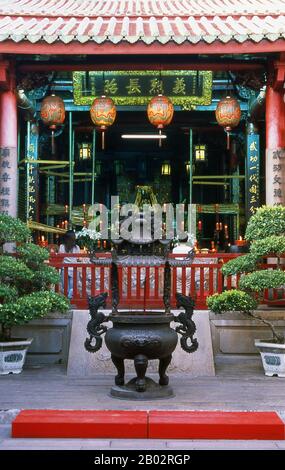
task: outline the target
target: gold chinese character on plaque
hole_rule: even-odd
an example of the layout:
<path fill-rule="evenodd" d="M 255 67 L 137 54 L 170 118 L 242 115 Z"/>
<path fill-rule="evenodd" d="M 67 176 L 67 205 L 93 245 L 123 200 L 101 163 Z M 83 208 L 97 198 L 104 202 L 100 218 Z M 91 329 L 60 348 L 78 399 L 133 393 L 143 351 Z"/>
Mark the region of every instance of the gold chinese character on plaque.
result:
<path fill-rule="evenodd" d="M 118 87 L 116 79 L 112 78 L 114 79 L 109 79 L 105 80 L 104 85 L 104 93 L 107 95 L 113 95 L 117 93 L 118 89 Z"/>
<path fill-rule="evenodd" d="M 126 86 L 127 92 L 128 90 L 128 95 L 136 95 L 141 94 L 141 86 L 138 78 L 130 78 L 129 81 L 129 85 Z"/>
<path fill-rule="evenodd" d="M 157 78 L 154 78 L 150 80 L 150 87 L 149 94 L 163 94 L 163 85 L 162 81 Z"/>
<path fill-rule="evenodd" d="M 186 94 L 186 85 L 184 77 L 177 77 L 175 80 L 173 88 L 173 93 L 177 95 L 181 94 L 184 95 Z"/>

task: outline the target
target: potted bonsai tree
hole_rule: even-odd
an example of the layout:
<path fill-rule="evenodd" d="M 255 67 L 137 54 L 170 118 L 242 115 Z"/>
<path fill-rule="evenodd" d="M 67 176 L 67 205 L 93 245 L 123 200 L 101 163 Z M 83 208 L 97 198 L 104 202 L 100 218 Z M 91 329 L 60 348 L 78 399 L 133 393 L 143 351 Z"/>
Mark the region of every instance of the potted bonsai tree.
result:
<path fill-rule="evenodd" d="M 248 224 L 245 236 L 250 243 L 250 253 L 227 262 L 222 268 L 223 275 L 241 275 L 239 283 L 239 289 L 227 291 L 208 297 L 207 302 L 209 309 L 215 313 L 220 313 L 232 311 L 238 311 L 262 322 L 270 328 L 272 333 L 272 338 L 265 340 L 255 339 L 255 345 L 260 351 L 265 372 L 268 376 L 277 375 L 285 378 L 285 339 L 283 334 L 278 333 L 271 322 L 261 317 L 256 310 L 258 306 L 261 294 L 267 289 L 285 289 L 285 272 L 282 268 L 281 255 L 285 254 L 285 207 L 279 206 L 270 207 L 264 206 L 257 211 L 251 218 Z M 262 258 L 269 255 L 277 259 L 277 269 L 261 269 Z"/>
<path fill-rule="evenodd" d="M 59 282 L 59 276 L 56 270 L 46 264 L 49 256 L 48 251 L 34 244 L 26 241 L 30 233 L 25 224 L 19 220 L 6 215 L 0 215 L 0 236 L 2 251 L 0 259 L 0 375 L 11 373 L 20 373 L 22 369 L 28 348 L 33 339 L 13 338 L 11 332 L 13 326 L 23 324 L 33 319 L 42 317 L 52 311 L 66 312 L 69 308 L 69 302 L 65 297 L 50 290 L 50 286 Z M 15 253 L 3 252 L 3 245 L 7 242 L 17 242 Z"/>

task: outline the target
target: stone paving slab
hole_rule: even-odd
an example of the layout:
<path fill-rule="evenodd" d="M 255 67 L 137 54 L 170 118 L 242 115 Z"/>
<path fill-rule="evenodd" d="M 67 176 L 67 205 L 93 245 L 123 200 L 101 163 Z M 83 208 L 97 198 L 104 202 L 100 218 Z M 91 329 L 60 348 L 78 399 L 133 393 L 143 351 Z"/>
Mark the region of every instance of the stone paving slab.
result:
<path fill-rule="evenodd" d="M 265 377 L 259 360 L 254 359 L 216 366 L 216 377 L 188 377 L 184 374 L 176 375 L 170 374 L 170 380 L 175 390 L 176 396 L 172 399 L 147 402 L 135 402 L 116 400 L 108 395 L 114 379 L 112 374 L 98 375 L 84 379 L 66 376 L 65 369 L 61 366 L 57 366 L 27 369 L 21 374 L 0 377 L 0 449 L 41 449 L 45 450 L 66 449 L 106 450 L 111 448 L 115 450 L 130 449 L 153 450 L 157 449 L 180 450 L 232 449 L 285 450 L 285 441 L 246 441 L 170 440 L 139 440 L 65 439 L 11 439 L 9 425 L 20 409 L 151 409 L 168 410 L 172 409 L 183 410 L 230 410 L 249 411 L 254 410 L 277 411 L 285 423 L 285 397 L 284 392 L 285 378 Z"/>
<path fill-rule="evenodd" d="M 259 361 L 254 360 L 241 362 L 234 364 L 224 364 L 217 367 L 217 375 L 213 377 L 189 377 L 185 374 L 174 375 L 170 373 L 170 382 L 174 389 L 176 397 L 165 400 L 158 400 L 139 402 L 119 400 L 110 397 L 109 392 L 115 376 L 110 374 L 97 375 L 93 378 L 75 378 L 67 377 L 65 371 L 62 367 L 44 367 L 40 369 L 26 369 L 21 375 L 12 375 L 0 377 L 0 410 L 32 409 L 116 409 L 143 410 L 147 409 L 208 410 L 268 410 L 276 410 L 285 412 L 285 399 L 284 392 L 285 378 L 265 377 Z"/>
<path fill-rule="evenodd" d="M 71 439 L 4 439 L 0 445 L 0 450 L 95 450 L 93 451 L 102 450 L 166 450 L 170 452 L 178 450 L 285 450 L 285 443 L 281 441 L 240 441 L 192 440 L 174 440 L 170 441 L 154 440 L 97 440 Z"/>

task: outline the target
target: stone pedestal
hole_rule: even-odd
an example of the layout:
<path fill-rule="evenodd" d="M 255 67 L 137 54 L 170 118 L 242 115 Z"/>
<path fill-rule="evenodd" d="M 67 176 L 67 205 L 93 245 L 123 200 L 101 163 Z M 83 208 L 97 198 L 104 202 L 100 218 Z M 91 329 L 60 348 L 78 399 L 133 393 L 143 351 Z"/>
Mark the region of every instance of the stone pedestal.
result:
<path fill-rule="evenodd" d="M 111 360 L 110 353 L 106 347 L 104 341 L 102 348 L 96 354 L 92 354 L 86 351 L 84 347 L 84 341 L 87 336 L 86 327 L 88 321 L 90 317 L 88 310 L 77 310 L 73 312 L 73 317 L 67 373 L 70 376 L 84 377 L 91 376 L 96 376 L 96 374 L 116 374 L 115 368 Z M 173 354 L 173 358 L 168 370 L 169 373 L 170 383 L 173 387 L 175 393 L 175 382 L 171 376 L 176 373 L 185 373 L 189 376 L 215 376 L 212 343 L 208 311 L 198 311 L 194 313 L 193 319 L 197 327 L 197 331 L 196 336 L 199 343 L 199 347 L 197 351 L 191 354 L 188 354 L 182 350 L 179 344 Z M 127 375 L 128 374 L 134 375 L 134 370 L 133 361 L 125 361 Z M 148 372 L 157 374 L 157 361 L 150 361 Z M 174 315 L 178 314 L 179 310 L 173 310 Z M 112 327 L 111 322 L 106 326 Z M 109 314 L 107 310 L 103 313 Z"/>

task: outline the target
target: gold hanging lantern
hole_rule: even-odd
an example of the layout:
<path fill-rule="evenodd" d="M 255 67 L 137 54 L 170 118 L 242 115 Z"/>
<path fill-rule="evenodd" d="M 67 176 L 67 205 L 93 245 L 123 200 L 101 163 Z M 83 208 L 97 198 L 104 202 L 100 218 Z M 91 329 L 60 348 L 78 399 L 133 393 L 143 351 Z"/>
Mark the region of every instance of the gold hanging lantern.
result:
<path fill-rule="evenodd" d="M 90 109 L 90 114 L 92 121 L 98 129 L 98 130 L 102 132 L 102 149 L 105 149 L 105 131 L 114 123 L 116 116 L 116 107 L 112 99 L 103 95 L 102 96 L 94 100 Z"/>
<path fill-rule="evenodd" d="M 228 95 L 226 98 L 220 100 L 215 111 L 216 119 L 219 125 L 223 127 L 227 134 L 227 149 L 231 148 L 230 147 L 230 131 L 239 124 L 241 117 L 241 111 L 239 103 L 236 99 Z"/>
<path fill-rule="evenodd" d="M 54 133 L 58 125 L 62 125 L 65 119 L 65 108 L 63 100 L 59 97 L 53 94 L 48 96 L 42 101 L 41 106 L 40 115 L 43 122 L 46 125 L 51 129 L 52 133 L 52 154 L 56 153 L 55 152 L 55 148 Z"/>
<path fill-rule="evenodd" d="M 151 99 L 147 107 L 147 115 L 150 123 L 159 129 L 159 133 L 161 136 L 161 132 L 164 127 L 170 124 L 173 118 L 174 112 L 174 108 L 172 103 L 169 98 L 161 94 L 159 94 Z M 159 139 L 159 146 L 161 146 L 161 139 Z"/>

